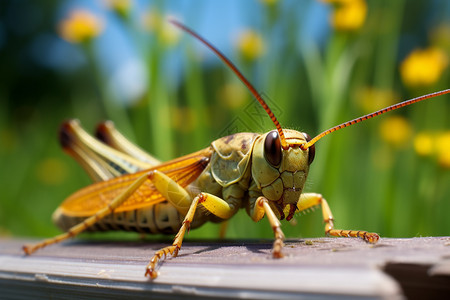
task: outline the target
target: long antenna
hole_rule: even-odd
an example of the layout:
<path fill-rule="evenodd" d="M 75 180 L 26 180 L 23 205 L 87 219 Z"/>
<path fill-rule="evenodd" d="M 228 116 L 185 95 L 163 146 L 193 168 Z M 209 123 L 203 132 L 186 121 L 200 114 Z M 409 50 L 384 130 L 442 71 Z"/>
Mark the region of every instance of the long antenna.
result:
<path fill-rule="evenodd" d="M 282 128 L 277 119 L 271 110 L 261 96 L 253 86 L 244 76 L 232 62 L 222 53 L 210 43 L 195 32 L 181 23 L 175 20 L 168 20 L 173 24 L 191 35 L 200 41 L 216 54 L 220 58 L 238 77 L 249 90 L 256 99 L 262 106 L 269 116 L 276 127 L 279 134 L 280 139 L 282 147 L 285 150 L 289 148 L 289 146 L 286 141 Z"/>
<path fill-rule="evenodd" d="M 304 150 L 305 150 L 315 144 L 319 140 L 325 136 L 333 132 L 341 129 L 372 118 L 393 110 L 406 106 L 425 100 L 431 98 L 450 93 L 450 89 L 440 91 L 436 92 L 425 95 L 408 100 L 390 106 L 374 112 L 352 120 L 346 122 L 331 128 L 321 133 L 312 139 L 308 142 L 299 146 Z"/>

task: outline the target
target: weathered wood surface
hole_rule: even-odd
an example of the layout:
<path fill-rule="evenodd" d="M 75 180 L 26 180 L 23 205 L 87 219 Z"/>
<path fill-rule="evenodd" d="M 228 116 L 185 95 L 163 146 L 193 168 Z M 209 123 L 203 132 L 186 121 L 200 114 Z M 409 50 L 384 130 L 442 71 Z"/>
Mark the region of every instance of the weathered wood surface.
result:
<path fill-rule="evenodd" d="M 300 240 L 287 240 L 284 259 L 271 259 L 271 241 L 257 241 L 185 242 L 177 258 L 165 260 L 160 269 L 160 276 L 153 282 L 144 277 L 144 268 L 154 251 L 166 245 L 158 242 L 99 242 L 76 240 L 42 249 L 30 256 L 24 256 L 20 247 L 29 240 L 0 239 L 0 298 L 27 298 L 31 297 L 60 298 L 116 298 L 131 297 L 135 299 L 152 297 L 165 299 L 178 298 L 219 298 L 292 299 L 342 298 L 375 299 L 379 298 L 400 299 L 406 296 L 412 298 L 450 296 L 450 237 L 397 239 L 383 238 L 375 247 L 357 239 L 327 238 Z"/>

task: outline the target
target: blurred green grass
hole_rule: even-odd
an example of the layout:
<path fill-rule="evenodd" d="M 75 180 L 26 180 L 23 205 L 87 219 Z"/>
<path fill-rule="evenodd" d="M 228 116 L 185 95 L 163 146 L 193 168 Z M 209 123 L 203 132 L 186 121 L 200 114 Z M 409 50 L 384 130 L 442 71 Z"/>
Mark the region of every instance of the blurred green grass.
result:
<path fill-rule="evenodd" d="M 148 90 L 144 96 L 132 105 L 125 105 L 118 102 L 108 89 L 91 42 L 82 47 L 89 63 L 74 76 L 53 81 L 47 77 L 46 85 L 61 84 L 52 88 L 54 93 L 35 94 L 36 98 L 16 101 L 9 80 L 3 81 L 0 91 L 0 174 L 0 234 L 16 236 L 50 236 L 59 232 L 51 222 L 51 213 L 69 194 L 90 183 L 80 167 L 60 150 L 55 136 L 60 124 L 66 118 L 79 118 L 88 131 L 99 121 L 110 118 L 124 134 L 160 159 L 168 160 L 203 148 L 228 130 L 239 129 L 264 132 L 274 129 L 269 118 L 259 119 L 249 113 L 258 107 L 231 72 L 217 60 L 217 64 L 205 63 L 201 53 L 196 52 L 198 42 L 185 34 L 174 44 L 165 42 L 163 28 L 145 32 L 127 17 L 120 15 L 121 25 L 138 49 L 145 40 L 152 46 L 142 56 L 149 74 Z M 424 49 L 436 43 L 429 34 L 439 26 L 448 26 L 448 2 L 436 0 L 431 7 L 427 1 L 368 1 L 367 16 L 363 25 L 355 30 L 333 30 L 324 45 L 300 44 L 301 20 L 278 3 L 273 4 L 257 3 L 264 14 L 253 30 L 259 33 L 266 50 L 252 58 L 246 58 L 236 45 L 234 53 L 226 53 L 273 106 L 282 126 L 307 132 L 312 136 L 330 127 L 366 113 L 362 104 L 367 90 L 393 92 L 396 102 L 430 92 L 450 87 L 448 67 L 437 80 L 426 86 L 409 86 L 403 83 L 399 69 L 401 62 L 417 45 L 409 45 L 407 36 L 415 36 Z M 316 158 L 311 168 L 306 190 L 323 194 L 328 201 L 335 216 L 337 229 L 361 229 L 377 232 L 386 237 L 440 236 L 450 234 L 450 173 L 448 167 L 439 163 L 436 158 L 419 156 L 413 148 L 414 135 L 420 131 L 440 132 L 449 131 L 449 96 L 410 107 L 346 129 L 326 137 L 317 144 Z M 227 234 L 228 238 L 270 238 L 273 234 L 266 219 L 256 224 L 242 211 L 230 221 Z M 288 237 L 323 236 L 323 224 L 320 211 L 296 217 L 296 227 L 283 222 L 283 230 Z M 395 114 L 406 119 L 413 133 L 400 146 L 387 142 L 380 133 L 380 125 Z M 184 60 L 179 86 L 166 69 L 167 59 L 180 54 Z M 190 232 L 189 237 L 217 237 L 219 228 L 215 223 Z M 164 17 L 166 12 L 163 4 L 154 7 L 154 13 Z M 284 41 L 272 49 L 271 40 L 279 39 L 280 32 Z M 450 49 L 442 47 L 448 57 Z M 207 36 L 213 44 L 215 37 Z"/>

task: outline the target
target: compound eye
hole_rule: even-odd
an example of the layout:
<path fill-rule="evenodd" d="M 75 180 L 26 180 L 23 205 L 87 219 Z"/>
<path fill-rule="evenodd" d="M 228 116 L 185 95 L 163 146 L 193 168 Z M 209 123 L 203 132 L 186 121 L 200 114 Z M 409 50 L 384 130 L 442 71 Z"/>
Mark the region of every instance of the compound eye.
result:
<path fill-rule="evenodd" d="M 314 144 L 308 148 L 309 150 L 308 164 L 311 164 L 313 161 L 315 157 L 315 144 Z M 307 133 L 303 133 L 304 137 L 305 135 L 306 142 L 308 142 L 312 139 Z"/>
<path fill-rule="evenodd" d="M 275 167 L 280 165 L 282 158 L 282 153 L 281 142 L 277 130 L 273 130 L 267 134 L 264 144 L 264 155 L 266 160 L 270 165 Z"/>

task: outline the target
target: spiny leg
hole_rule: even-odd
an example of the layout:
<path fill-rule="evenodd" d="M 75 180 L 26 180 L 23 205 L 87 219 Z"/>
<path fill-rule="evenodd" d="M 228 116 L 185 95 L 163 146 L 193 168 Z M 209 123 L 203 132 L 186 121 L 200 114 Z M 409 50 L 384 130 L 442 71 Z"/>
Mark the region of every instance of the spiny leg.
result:
<path fill-rule="evenodd" d="M 141 176 L 135 181 L 125 190 L 105 207 L 92 216 L 86 219 L 82 222 L 70 228 L 67 232 L 48 239 L 43 240 L 43 241 L 33 245 L 24 245 L 23 250 L 27 255 L 31 254 L 37 250 L 46 246 L 57 243 L 76 236 L 105 217 L 111 213 L 125 201 L 151 176 L 152 171 Z"/>
<path fill-rule="evenodd" d="M 334 229 L 334 219 L 329 206 L 327 202 L 321 194 L 311 193 L 306 193 L 301 195 L 299 202 L 297 204 L 298 210 L 301 211 L 308 209 L 318 205 L 321 205 L 323 217 L 325 224 L 325 233 L 328 235 L 338 237 L 357 237 L 361 238 L 365 241 L 371 243 L 377 243 L 380 238 L 378 234 L 360 230 L 346 230 Z"/>
<path fill-rule="evenodd" d="M 257 222 L 262 219 L 264 215 L 266 215 L 275 235 L 275 241 L 274 239 L 272 254 L 274 258 L 281 258 L 284 256 L 282 252 L 282 247 L 283 249 L 284 244 L 283 242 L 285 238 L 284 234 L 281 229 L 281 224 L 269 204 L 269 202 L 265 197 L 259 196 L 255 202 L 254 207 L 250 211 L 250 215 L 253 221 Z"/>
<path fill-rule="evenodd" d="M 157 278 L 158 274 L 156 270 L 163 257 L 166 258 L 169 253 L 172 257 L 176 257 L 181 247 L 185 233 L 188 231 L 193 219 L 197 207 L 200 203 L 209 211 L 220 218 L 227 219 L 231 217 L 236 212 L 236 208 L 230 205 L 222 199 L 211 194 L 205 193 L 201 193 L 194 198 L 184 219 L 181 227 L 174 240 L 172 245 L 163 248 L 157 251 L 150 261 L 146 268 L 146 273 L 144 274 L 152 279 Z M 169 198 L 168 200 L 171 202 L 174 200 Z"/>
<path fill-rule="evenodd" d="M 200 194 L 196 197 L 195 197 L 184 219 L 181 227 L 179 231 L 175 237 L 173 244 L 171 246 L 165 247 L 157 251 L 151 259 L 149 263 L 146 268 L 145 276 L 149 276 L 152 279 L 156 278 L 158 275 L 156 268 L 162 257 L 166 258 L 168 254 L 173 255 L 171 256 L 176 257 L 180 248 L 182 244 L 183 238 L 187 230 L 189 230 L 190 224 L 192 221 L 199 201 L 203 198 L 203 194 Z"/>
<path fill-rule="evenodd" d="M 174 180 L 163 173 L 156 171 L 152 175 L 151 179 L 157 189 L 181 214 L 185 215 L 185 218 L 180 229 L 175 238 L 173 244 L 158 251 L 154 255 L 147 266 L 145 275 L 153 279 L 157 277 L 158 274 L 156 269 L 163 256 L 165 257 L 169 254 L 175 257 L 181 247 L 186 230 L 188 230 L 194 216 L 196 208 L 200 202 L 205 208 L 215 215 L 221 218 L 226 219 L 230 218 L 236 211 L 236 209 L 225 201 L 213 195 L 205 193 L 201 193 L 194 198 L 193 200 L 187 191 Z"/>

